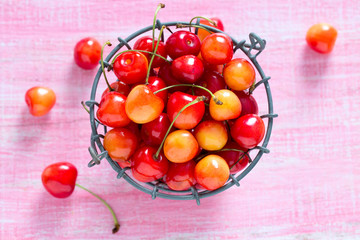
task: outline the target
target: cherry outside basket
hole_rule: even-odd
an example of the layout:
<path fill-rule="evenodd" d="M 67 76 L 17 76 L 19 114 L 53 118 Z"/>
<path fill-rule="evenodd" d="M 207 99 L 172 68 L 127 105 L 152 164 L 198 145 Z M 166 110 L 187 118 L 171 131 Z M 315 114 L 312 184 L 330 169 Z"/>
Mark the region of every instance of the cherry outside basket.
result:
<path fill-rule="evenodd" d="M 93 82 L 90 100 L 85 103 L 90 109 L 91 139 L 91 145 L 88 149 L 92 158 L 88 165 L 90 167 L 97 165 L 105 158 L 111 166 L 117 173 L 117 179 L 123 178 L 129 183 L 140 190 L 151 195 L 152 199 L 159 197 L 168 199 L 187 200 L 195 199 L 198 205 L 200 204 L 200 199 L 214 195 L 223 191 L 235 185 L 240 186 L 239 181 L 247 175 L 256 165 L 264 153 L 271 152 L 266 148 L 268 144 L 271 135 L 273 120 L 278 115 L 273 113 L 273 104 L 269 81 L 270 77 L 266 75 L 255 58 L 265 49 L 266 41 L 253 33 L 249 34 L 250 43 L 246 43 L 246 40 L 237 41 L 230 36 L 234 44 L 234 53 L 240 49 L 250 60 L 257 70 L 262 79 L 256 83 L 249 91 L 253 91 L 262 84 L 265 87 L 268 104 L 268 113 L 260 117 L 267 118 L 268 122 L 265 136 L 261 146 L 257 146 L 249 151 L 257 151 L 255 158 L 250 160 L 248 166 L 242 171 L 236 174 L 231 174 L 226 184 L 220 188 L 212 191 L 206 190 L 199 190 L 194 187 L 188 190 L 182 191 L 175 191 L 168 188 L 167 185 L 159 181 L 147 183 L 142 183 L 135 180 L 127 173 L 130 167 L 121 168 L 118 163 L 112 160 L 104 148 L 101 140 L 107 132 L 107 127 L 95 120 L 95 105 L 98 106 L 98 102 L 95 99 L 97 88 L 102 72 L 102 68 L 100 67 Z M 140 35 L 152 30 L 153 26 L 151 25 L 135 32 L 125 39 L 118 38 L 119 43 L 104 60 L 104 66 L 109 68 L 112 57 L 123 47 L 131 49 L 129 42 Z M 159 31 L 163 25 L 170 27 L 174 27 L 178 24 L 189 25 L 189 22 L 171 22 L 161 23 L 158 19 L 156 22 L 156 27 Z M 215 28 L 200 24 L 198 19 L 197 24 L 213 32 L 218 32 L 225 33 Z M 197 27 L 194 32 L 197 33 Z"/>

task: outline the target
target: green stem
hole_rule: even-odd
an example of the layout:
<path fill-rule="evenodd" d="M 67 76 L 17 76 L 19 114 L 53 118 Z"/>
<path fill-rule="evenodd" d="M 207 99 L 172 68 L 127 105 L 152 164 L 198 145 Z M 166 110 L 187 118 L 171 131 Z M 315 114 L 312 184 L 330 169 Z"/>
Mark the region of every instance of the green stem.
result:
<path fill-rule="evenodd" d="M 166 27 L 167 26 L 162 26 L 161 30 L 160 31 L 157 43 L 153 53 L 154 53 L 151 58 L 148 68 L 147 74 L 145 82 L 146 86 L 148 83 L 148 77 L 149 79 L 151 69 L 152 63 L 155 57 L 155 55 L 154 55 L 157 51 L 160 41 L 161 40 L 159 40 L 163 32 L 163 31 Z M 154 44 L 154 39 L 153 42 Z"/>
<path fill-rule="evenodd" d="M 177 114 L 171 123 L 163 139 L 161 144 L 158 149 L 155 155 L 155 158 L 158 159 L 158 157 L 164 144 L 165 140 L 170 132 L 171 129 L 174 123 L 179 116 L 184 110 L 193 105 L 201 101 L 204 101 L 205 99 L 204 95 L 199 97 L 196 98 L 196 99 L 189 103 L 184 106 Z"/>
<path fill-rule="evenodd" d="M 239 159 L 228 169 L 230 170 L 238 163 L 239 163 L 242 158 L 243 160 L 243 158 L 245 155 L 246 154 L 242 154 L 240 158 L 239 156 Z"/>
<path fill-rule="evenodd" d="M 180 23 L 176 24 L 176 28 L 182 28 L 193 27 L 200 28 L 210 33 L 211 35 L 213 32 L 202 26 L 194 24 L 178 24 Z"/>
<path fill-rule="evenodd" d="M 106 201 L 96 194 L 88 189 L 76 183 L 76 186 L 88 192 L 98 199 L 99 200 L 108 208 L 111 213 L 113 217 L 114 223 L 114 228 L 112 229 L 112 233 L 114 234 L 119 230 L 120 226 L 119 222 L 115 214 L 115 213 L 111 207 Z"/>
<path fill-rule="evenodd" d="M 129 49 L 131 50 L 126 50 L 119 53 L 114 56 L 111 64 L 113 65 L 117 57 L 123 53 L 128 52 L 139 52 L 146 53 L 157 56 L 157 57 L 161 58 L 167 62 L 170 63 L 170 61 L 164 57 L 160 55 L 149 51 L 141 50 L 135 50 Z"/>
<path fill-rule="evenodd" d="M 81 104 L 86 111 L 90 114 L 90 110 L 88 109 L 83 101 L 81 101 Z M 95 118 L 95 122 L 96 120 L 99 124 L 100 123 L 98 119 Z"/>
<path fill-rule="evenodd" d="M 255 80 L 251 86 L 250 85 L 249 91 L 249 95 L 250 93 L 251 95 L 254 90 L 255 88 L 256 82 Z"/>
<path fill-rule="evenodd" d="M 153 24 L 152 39 L 153 39 L 152 44 L 152 50 L 154 50 L 155 33 L 155 29 L 156 23 L 157 15 L 160 9 L 165 7 L 165 4 L 161 3 L 159 3 L 155 12 L 154 17 Z"/>
<path fill-rule="evenodd" d="M 110 85 L 106 76 L 106 74 L 104 70 L 103 52 L 105 47 L 106 46 L 110 46 L 112 45 L 108 40 L 103 46 L 101 50 L 101 66 L 104 77 L 107 85 L 109 89 L 109 91 L 113 91 L 113 90 Z"/>
<path fill-rule="evenodd" d="M 212 20 L 206 17 L 198 16 L 194 17 L 190 20 L 190 26 L 192 23 L 192 21 L 199 18 L 204 19 L 211 23 L 212 24 L 216 27 L 217 27 L 216 21 L 215 23 L 213 20 Z"/>

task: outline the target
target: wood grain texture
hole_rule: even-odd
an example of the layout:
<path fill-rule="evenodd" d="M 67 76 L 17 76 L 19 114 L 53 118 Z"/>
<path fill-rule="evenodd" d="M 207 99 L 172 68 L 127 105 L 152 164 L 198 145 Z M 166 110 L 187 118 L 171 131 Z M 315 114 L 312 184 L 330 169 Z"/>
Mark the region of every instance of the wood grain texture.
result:
<path fill-rule="evenodd" d="M 300 1 L 291 0 L 231 1 L 164 1 L 167 7 L 158 14 L 161 21 L 181 20 L 186 21 L 197 15 L 221 17 L 226 30 L 237 39 L 246 39 L 249 32 L 255 32 L 267 40 L 267 48 L 258 58 L 267 75 L 273 76 L 270 82 L 273 94 L 275 111 L 280 116 L 275 121 L 272 137 L 269 146 L 271 153 L 263 157 L 253 171 L 241 182 L 241 186 L 202 201 L 201 206 L 196 206 L 194 201 L 151 200 L 150 196 L 138 191 L 122 180 L 117 180 L 115 173 L 106 162 L 93 169 L 87 168 L 90 127 L 87 113 L 81 109 L 80 101 L 89 99 L 91 84 L 96 71 L 84 71 L 74 66 L 72 49 L 80 38 L 92 36 L 103 42 L 109 39 L 115 43 L 118 36 L 125 37 L 137 29 L 151 24 L 157 1 L 101 1 L 97 0 L 61 1 L 29 0 L 25 1 L 1 0 L 0 6 L 0 239 L 237 239 L 360 239 L 360 54 L 360 4 L 359 0 L 333 1 L 318 0 Z M 119 234 L 111 235 L 112 219 L 108 211 L 97 200 L 78 188 L 70 198 L 62 200 L 55 199 L 43 190 L 40 178 L 43 168 L 51 163 L 65 160 L 74 163 L 79 169 L 78 182 L 98 193 L 114 207 L 122 225 Z M 316 22 L 329 22 L 339 30 L 338 38 L 333 52 L 329 55 L 320 55 L 308 49 L 304 40 L 307 29 Z M 39 118 L 30 117 L 24 99 L 25 91 L 36 84 L 53 88 L 57 95 L 57 103 L 49 115 Z M 260 103 L 260 112 L 266 112 L 264 92 L 260 90 L 254 94 Z"/>

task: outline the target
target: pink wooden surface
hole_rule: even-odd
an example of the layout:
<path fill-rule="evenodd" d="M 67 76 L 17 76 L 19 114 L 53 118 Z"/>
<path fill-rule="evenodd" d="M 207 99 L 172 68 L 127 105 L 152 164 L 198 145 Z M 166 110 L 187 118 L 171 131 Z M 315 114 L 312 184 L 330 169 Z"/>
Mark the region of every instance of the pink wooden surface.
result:
<path fill-rule="evenodd" d="M 150 196 L 138 191 L 122 180 L 117 180 L 115 173 L 106 162 L 92 169 L 87 168 L 90 130 L 87 113 L 80 107 L 80 101 L 89 99 L 91 85 L 95 72 L 81 70 L 74 65 L 72 54 L 75 43 L 83 37 L 92 36 L 103 42 L 109 39 L 115 43 L 118 36 L 125 37 L 138 28 L 150 25 L 157 1 L 84 1 L 47 1 L 41 0 L 19 1 L 0 1 L 0 165 L 0 239 L 239 239 L 360 239 L 360 69 L 360 4 L 359 0 L 333 1 L 316 0 L 302 1 L 269 0 L 257 1 L 164 1 L 167 7 L 160 12 L 159 17 L 162 21 L 180 20 L 189 21 L 194 15 L 217 16 L 223 20 L 227 32 L 239 39 L 247 38 L 249 32 L 255 32 L 268 41 L 266 50 L 260 55 L 259 60 L 267 74 L 273 77 L 270 81 L 276 112 L 280 116 L 275 121 L 272 137 L 269 146 L 271 153 L 263 157 L 253 171 L 241 182 L 241 186 L 201 201 L 201 206 L 196 206 L 195 201 L 151 200 Z M 51 163 L 65 160 L 74 163 L 79 171 L 78 182 L 98 193 L 114 207 L 122 225 L 119 234 L 111 235 L 112 218 L 107 210 L 97 200 L 81 189 L 77 189 L 70 198 L 63 200 L 52 198 L 42 187 L 40 176 L 44 167 Z M 308 49 L 304 40 L 307 29 L 313 24 L 322 21 L 329 22 L 337 28 L 339 33 L 334 51 L 329 55 L 319 55 Z M 49 115 L 39 118 L 31 117 L 23 99 L 27 89 L 36 85 L 44 85 L 53 88 L 57 94 L 57 103 Z M 266 111 L 264 98 L 261 91 L 255 95 L 260 102 L 260 112 Z"/>

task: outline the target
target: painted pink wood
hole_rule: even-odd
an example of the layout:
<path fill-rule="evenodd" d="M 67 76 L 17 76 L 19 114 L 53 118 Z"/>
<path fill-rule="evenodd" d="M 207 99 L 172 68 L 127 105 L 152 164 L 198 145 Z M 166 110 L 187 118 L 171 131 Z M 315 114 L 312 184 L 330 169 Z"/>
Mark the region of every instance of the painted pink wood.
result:
<path fill-rule="evenodd" d="M 81 108 L 80 101 L 89 99 L 90 89 L 95 72 L 80 70 L 73 62 L 73 47 L 80 38 L 92 36 L 103 42 L 109 39 L 115 43 L 118 36 L 125 37 L 137 29 L 151 24 L 157 1 L 103 1 L 95 0 L 63 1 L 17 1 L 9 0 L 0 2 L 0 189 L 0 239 L 224 239 L 360 239 L 360 70 L 360 2 L 356 0 L 320 0 L 298 1 L 271 0 L 255 1 L 165 1 L 166 7 L 158 16 L 163 21 L 188 20 L 197 15 L 221 17 L 227 32 L 239 39 L 247 38 L 248 32 L 255 32 L 267 40 L 267 48 L 258 58 L 265 72 L 272 77 L 270 81 L 274 99 L 275 110 L 280 116 L 275 122 L 269 147 L 271 151 L 241 183 L 241 188 L 233 188 L 219 195 L 202 200 L 199 208 L 194 201 L 151 200 L 150 196 L 138 191 L 122 180 L 117 180 L 115 173 L 106 162 L 92 169 L 87 168 L 90 130 L 88 116 Z M 113 206 L 121 222 L 121 231 L 115 235 L 111 235 L 112 219 L 108 211 L 97 200 L 81 189 L 77 189 L 70 198 L 62 200 L 51 197 L 42 187 L 40 176 L 44 167 L 56 161 L 70 161 L 79 168 L 78 182 L 98 193 Z M 329 55 L 320 55 L 308 49 L 304 40 L 307 29 L 316 22 L 329 22 L 337 28 L 339 33 L 334 51 Z M 53 88 L 57 95 L 57 103 L 49 115 L 39 118 L 30 117 L 23 97 L 27 89 L 37 84 Z M 263 90 L 254 94 L 260 102 L 260 112 L 266 112 Z"/>

